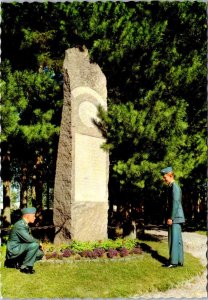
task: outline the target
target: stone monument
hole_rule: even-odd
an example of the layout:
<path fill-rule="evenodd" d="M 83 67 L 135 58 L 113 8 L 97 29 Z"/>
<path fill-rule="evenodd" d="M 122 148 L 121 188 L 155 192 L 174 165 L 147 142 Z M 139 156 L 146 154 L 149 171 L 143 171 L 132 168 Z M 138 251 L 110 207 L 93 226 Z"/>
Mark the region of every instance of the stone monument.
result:
<path fill-rule="evenodd" d="M 98 121 L 97 112 L 98 105 L 100 105 L 107 110 L 107 96 L 106 79 L 100 68 L 97 64 L 91 63 L 89 57 L 87 49 L 71 48 L 66 51 L 63 67 L 64 71 L 64 99 L 57 160 L 54 193 L 54 215 L 53 220 L 56 228 L 55 243 L 65 242 L 69 239 L 83 241 L 102 240 L 107 238 L 108 204 L 108 186 L 109 160 L 108 153 L 100 147 L 105 141 L 100 131 L 94 121 Z"/>

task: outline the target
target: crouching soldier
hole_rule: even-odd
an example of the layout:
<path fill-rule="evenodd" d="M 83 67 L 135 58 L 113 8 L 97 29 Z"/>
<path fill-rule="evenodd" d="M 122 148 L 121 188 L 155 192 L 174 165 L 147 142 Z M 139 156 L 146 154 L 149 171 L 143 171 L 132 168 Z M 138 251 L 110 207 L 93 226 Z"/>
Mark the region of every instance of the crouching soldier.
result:
<path fill-rule="evenodd" d="M 15 268 L 20 269 L 21 272 L 28 274 L 32 274 L 36 271 L 33 268 L 35 261 L 42 259 L 44 254 L 41 248 L 40 242 L 31 235 L 29 231 L 29 223 L 34 223 L 35 219 L 36 208 L 32 207 L 22 209 L 22 218 L 16 222 L 11 230 L 9 238 L 7 242 L 6 258 L 5 263 L 5 267 Z"/>

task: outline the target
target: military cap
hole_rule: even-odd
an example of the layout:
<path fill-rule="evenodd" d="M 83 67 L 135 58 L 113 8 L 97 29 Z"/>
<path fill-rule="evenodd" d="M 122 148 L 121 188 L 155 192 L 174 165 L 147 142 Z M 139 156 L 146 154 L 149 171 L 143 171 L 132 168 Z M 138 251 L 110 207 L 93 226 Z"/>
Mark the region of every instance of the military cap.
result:
<path fill-rule="evenodd" d="M 161 174 L 164 175 L 170 172 L 173 172 L 173 170 L 171 166 L 170 166 L 168 167 L 167 167 L 161 170 Z"/>
<path fill-rule="evenodd" d="M 36 208 L 34 207 L 26 207 L 28 208 L 23 208 L 22 211 L 22 215 L 27 214 L 35 214 L 36 212 Z"/>

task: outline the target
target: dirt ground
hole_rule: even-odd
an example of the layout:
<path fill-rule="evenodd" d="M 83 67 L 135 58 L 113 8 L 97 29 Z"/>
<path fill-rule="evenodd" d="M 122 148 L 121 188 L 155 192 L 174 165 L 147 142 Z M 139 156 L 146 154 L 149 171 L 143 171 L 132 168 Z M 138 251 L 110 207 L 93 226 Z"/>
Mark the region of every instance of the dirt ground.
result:
<path fill-rule="evenodd" d="M 200 276 L 194 277 L 189 281 L 184 283 L 176 288 L 168 290 L 164 292 L 150 293 L 144 294 L 140 296 L 136 295 L 130 298 L 134 299 L 139 299 L 144 298 L 149 299 L 160 298 L 203 298 L 207 299 L 208 295 L 207 294 L 207 270 Z M 207 257 L 206 259 L 207 251 L 207 238 L 205 235 L 201 235 L 196 233 L 188 232 L 183 232 L 184 251 L 190 253 L 194 256 L 200 259 L 202 264 L 205 266 L 207 265 Z M 164 238 L 167 238 L 167 232 L 162 230 L 145 230 L 145 233 L 155 234 Z"/>

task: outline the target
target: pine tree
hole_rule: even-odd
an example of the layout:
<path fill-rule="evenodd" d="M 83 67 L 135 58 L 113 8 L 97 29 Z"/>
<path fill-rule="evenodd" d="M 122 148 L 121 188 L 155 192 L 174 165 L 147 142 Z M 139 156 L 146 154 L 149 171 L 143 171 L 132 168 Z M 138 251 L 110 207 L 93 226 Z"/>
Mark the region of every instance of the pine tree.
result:
<path fill-rule="evenodd" d="M 2 58 L 4 65 L 2 90 L 7 96 L 3 98 L 2 117 L 2 140 L 5 150 L 12 147 L 12 168 L 16 173 L 22 162 L 27 162 L 29 175 L 36 161 L 36 151 L 43 154 L 43 158 L 51 163 L 51 178 L 54 178 L 56 146 L 52 146 L 55 139 L 57 145 L 58 127 L 60 123 L 61 100 L 60 91 L 62 84 L 61 69 L 65 49 L 86 44 L 92 60 L 100 65 L 107 78 L 108 86 L 108 113 L 100 112 L 102 129 L 106 133 L 107 141 L 105 146 L 110 152 L 110 205 L 116 203 L 122 207 L 127 202 L 133 215 L 133 207 L 141 206 L 147 217 L 150 208 L 162 210 L 161 198 L 164 194 L 161 188 L 159 169 L 169 164 L 173 165 L 178 179 L 182 185 L 186 200 L 193 192 L 191 185 L 197 191 L 193 206 L 199 196 L 205 204 L 202 190 L 204 185 L 206 152 L 205 136 L 206 92 L 206 4 L 198 2 L 151 2 L 111 2 L 17 3 L 2 3 Z M 10 71 L 5 63 L 8 58 L 12 67 Z M 19 149 L 25 149 L 24 153 L 19 153 Z M 12 146 L 15 141 L 17 149 Z M 43 146 L 44 151 L 39 149 Z"/>
<path fill-rule="evenodd" d="M 32 169 L 34 165 L 38 166 L 36 152 L 42 151 L 49 167 L 51 162 L 56 155 L 56 147 L 58 139 L 60 117 L 62 101 L 61 96 L 62 92 L 61 87 L 48 73 L 40 73 L 29 71 L 18 71 L 12 72 L 10 67 L 2 65 L 2 104 L 1 108 L 2 122 L 2 131 L 1 133 L 2 145 L 4 149 L 10 149 L 12 158 L 11 162 L 13 171 L 13 176 L 19 181 L 21 189 L 20 194 L 21 195 L 20 204 L 21 208 L 28 205 L 28 190 L 31 186 L 32 176 L 34 176 Z M 47 180 L 39 176 L 42 171 L 36 170 L 36 177 L 35 192 L 37 204 L 41 215 L 42 207 L 42 186 L 41 182 Z M 2 165 L 3 172 L 6 172 L 6 166 Z M 50 171 L 54 175 L 54 168 Z"/>

